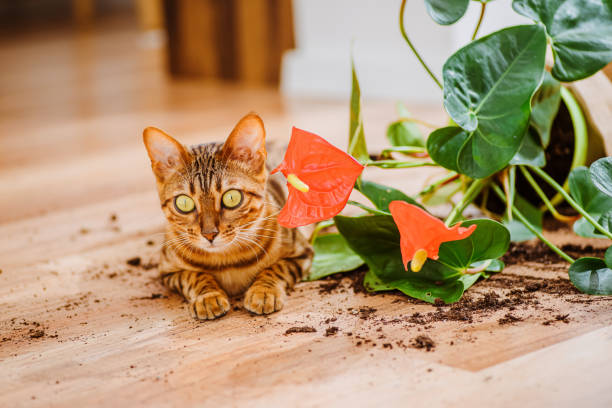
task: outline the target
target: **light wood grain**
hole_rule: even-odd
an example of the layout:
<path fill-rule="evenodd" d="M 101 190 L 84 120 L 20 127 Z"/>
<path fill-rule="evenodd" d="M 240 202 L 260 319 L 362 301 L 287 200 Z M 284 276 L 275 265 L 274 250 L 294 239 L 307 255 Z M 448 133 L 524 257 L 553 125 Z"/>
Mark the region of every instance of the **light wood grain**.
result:
<path fill-rule="evenodd" d="M 321 282 L 302 282 L 289 297 L 283 311 L 266 317 L 250 316 L 235 298 L 229 315 L 211 323 L 191 320 L 181 299 L 160 286 L 155 265 L 162 238 L 163 220 L 140 135 L 143 126 L 158 125 L 188 143 L 221 140 L 241 114 L 254 109 L 264 116 L 270 140 L 287 141 L 292 124 L 323 135 L 344 148 L 348 121 L 347 102 L 285 101 L 274 91 L 192 81 L 172 82 L 163 75 L 160 51 L 139 50 L 137 33 L 127 30 L 73 37 L 60 33 L 1 42 L 0 55 L 5 63 L 0 78 L 0 244 L 0 407 L 144 406 L 491 406 L 605 407 L 612 405 L 609 369 L 612 363 L 612 303 L 609 298 L 589 298 L 584 295 L 559 296 L 535 291 L 528 298 L 538 301 L 509 311 L 525 320 L 504 326 L 497 322 L 510 310 L 504 307 L 489 313 L 473 312 L 471 321 L 437 321 L 426 324 L 409 323 L 412 315 L 436 313 L 436 307 L 395 294 L 375 295 L 354 294 L 346 279 L 332 293 L 321 293 Z M 507 297 L 506 279 L 518 276 L 566 278 L 566 264 L 517 264 L 469 291 L 474 300 L 492 292 Z M 383 147 L 385 125 L 394 118 L 392 102 L 365 101 L 366 128 L 372 149 Z M 367 171 L 368 179 L 390 181 L 411 193 L 420 190 L 430 170 Z M 411 105 L 410 110 L 427 121 L 444 124 L 444 114 L 437 108 Z M 409 346 L 415 337 L 425 334 L 435 340 L 436 348 L 429 352 Z M 602 245 L 598 240 L 578 241 L 559 230 L 549 234 L 554 241 Z M 312 325 L 317 332 L 284 335 L 288 327 Z M 543 324 L 556 314 L 569 314 L 569 321 Z M 144 267 L 127 265 L 126 260 L 139 256 Z M 359 308 L 377 309 L 365 320 Z M 338 326 L 338 334 L 326 336 L 326 328 Z"/>

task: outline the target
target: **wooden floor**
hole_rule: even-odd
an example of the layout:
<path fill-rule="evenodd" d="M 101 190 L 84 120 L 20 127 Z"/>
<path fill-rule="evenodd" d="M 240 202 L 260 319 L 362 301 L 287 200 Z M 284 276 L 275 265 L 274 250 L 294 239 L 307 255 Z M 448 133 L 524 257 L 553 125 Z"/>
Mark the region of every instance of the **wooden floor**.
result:
<path fill-rule="evenodd" d="M 331 102 L 284 100 L 275 90 L 255 89 L 198 81 L 171 81 L 164 73 L 161 51 L 144 47 L 137 33 L 124 29 L 78 35 L 58 32 L 0 42 L 0 281 L 0 407 L 114 406 L 490 406 L 612 407 L 612 299 L 575 294 L 566 279 L 566 264 L 529 262 L 508 267 L 505 272 L 475 286 L 461 308 L 436 307 L 395 294 L 378 295 L 354 294 L 351 279 L 300 284 L 287 300 L 284 311 L 267 317 L 253 317 L 243 310 L 236 298 L 231 313 L 216 322 L 197 322 L 190 319 L 179 296 L 167 292 L 158 282 L 156 265 L 163 222 L 140 132 L 147 125 L 159 126 L 187 143 L 222 140 L 239 117 L 252 109 L 264 116 L 270 140 L 287 141 L 292 124 L 311 130 L 344 147 L 348 121 L 347 101 Z M 384 144 L 384 127 L 394 116 L 392 102 L 366 101 L 366 130 L 373 149 Z M 433 170 L 404 170 L 393 172 L 370 171 L 367 177 L 380 180 L 390 175 L 409 193 L 420 189 Z M 438 107 L 410 106 L 411 111 L 427 121 L 443 124 L 446 118 Z M 580 243 L 562 231 L 549 233 L 557 243 Z M 287 334 L 288 328 L 310 326 L 316 332 Z M 429 350 L 416 338 L 427 335 L 436 346 Z M 141 265 L 129 265 L 126 261 L 139 257 Z"/>

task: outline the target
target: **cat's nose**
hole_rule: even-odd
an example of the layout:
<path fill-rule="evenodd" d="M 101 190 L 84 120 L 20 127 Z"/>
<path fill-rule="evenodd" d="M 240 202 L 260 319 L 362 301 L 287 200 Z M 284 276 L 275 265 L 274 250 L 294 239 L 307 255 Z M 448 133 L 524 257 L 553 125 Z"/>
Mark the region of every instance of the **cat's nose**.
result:
<path fill-rule="evenodd" d="M 216 229 L 212 231 L 203 231 L 202 234 L 204 237 L 212 243 L 214 239 L 218 234 L 219 233 Z"/>

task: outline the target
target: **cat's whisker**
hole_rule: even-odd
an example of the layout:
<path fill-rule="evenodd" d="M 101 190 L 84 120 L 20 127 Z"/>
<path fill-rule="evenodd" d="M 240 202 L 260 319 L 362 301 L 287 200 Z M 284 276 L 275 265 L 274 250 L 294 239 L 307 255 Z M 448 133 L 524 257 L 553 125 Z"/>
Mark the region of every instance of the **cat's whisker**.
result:
<path fill-rule="evenodd" d="M 255 233 L 251 232 L 245 232 L 247 231 L 243 232 L 244 235 L 255 238 L 259 237 L 270 238 L 274 238 L 277 236 L 275 235 L 268 235 Z"/>
<path fill-rule="evenodd" d="M 251 252 L 255 255 L 257 263 L 258 261 L 259 263 L 259 256 L 257 252 L 254 248 L 239 240 L 237 243 L 239 244 L 241 250 L 243 250 L 243 245 L 241 244 L 244 244 L 247 249 L 251 250 Z"/>
<path fill-rule="evenodd" d="M 240 238 L 242 238 L 248 242 L 252 243 L 256 245 L 263 251 L 265 255 L 268 255 L 267 251 L 257 242 L 255 240 L 248 237 L 241 236 L 243 237 Z"/>
<path fill-rule="evenodd" d="M 279 211 L 276 212 L 265 217 L 262 217 L 250 222 L 243 224 L 242 228 L 253 224 L 259 222 L 270 219 L 271 218 L 278 215 L 281 212 Z"/>
<path fill-rule="evenodd" d="M 269 202 L 263 201 L 263 203 L 269 206 L 274 207 L 280 209 L 282 209 L 282 206 L 280 206 L 277 204 Z"/>
<path fill-rule="evenodd" d="M 240 228 L 237 230 L 240 232 L 250 232 L 263 231 L 267 231 L 275 233 L 278 233 L 278 229 L 267 228 L 263 227 L 258 227 L 254 228 L 250 228 L 246 229 Z"/>

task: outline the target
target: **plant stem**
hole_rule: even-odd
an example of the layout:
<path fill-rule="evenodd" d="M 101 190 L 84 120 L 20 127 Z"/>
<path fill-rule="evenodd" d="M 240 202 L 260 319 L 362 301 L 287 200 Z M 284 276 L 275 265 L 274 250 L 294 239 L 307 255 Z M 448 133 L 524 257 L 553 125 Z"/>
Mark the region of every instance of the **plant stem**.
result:
<path fill-rule="evenodd" d="M 571 92 L 563 86 L 561 86 L 560 90 L 562 101 L 566 106 L 570 115 L 572 122 L 574 134 L 574 152 L 570 169 L 571 170 L 579 166 L 585 165 L 588 146 L 588 135 L 586 121 L 579 104 Z M 560 194 L 556 194 L 551 200 L 551 203 L 555 205 L 559 203 L 562 198 Z M 563 186 L 566 191 L 568 190 L 568 181 L 566 180 Z"/>
<path fill-rule="evenodd" d="M 311 238 L 311 244 L 315 244 L 314 243 L 320 231 L 325 228 L 335 225 L 335 223 L 333 219 L 329 219 L 320 222 L 316 225 L 312 233 Z"/>
<path fill-rule="evenodd" d="M 604 235 L 611 239 L 612 239 L 612 234 L 604 228 L 583 209 L 556 181 L 540 168 L 532 166 L 529 166 L 531 170 L 535 172 L 550 185 L 557 190 L 570 206 L 571 206 L 587 220 L 596 229 Z"/>
<path fill-rule="evenodd" d="M 578 102 L 567 88 L 561 86 L 560 93 L 563 100 L 568 110 L 572 120 L 575 137 L 574 153 L 571 165 L 571 169 L 585 164 L 586 160 L 588 145 L 588 137 L 586 121 Z"/>
<path fill-rule="evenodd" d="M 432 124 L 415 118 L 401 117 L 398 120 L 402 122 L 411 122 L 419 124 L 432 129 L 436 129 L 439 127 L 437 126 Z"/>
<path fill-rule="evenodd" d="M 515 183 L 515 170 L 514 166 L 510 166 L 505 169 L 501 172 L 502 183 L 507 202 L 506 209 L 508 219 L 512 221 L 512 212 L 511 208 L 514 203 Z"/>
<path fill-rule="evenodd" d="M 573 263 L 575 260 L 564 252 L 543 236 L 541 232 L 527 220 L 525 216 L 513 205 L 512 210 L 515 216 L 535 235 L 545 244 L 552 250 L 556 253 L 561 257 L 570 263 Z M 494 190 L 501 200 L 502 199 L 505 203 L 505 197 L 501 189 L 496 185 L 492 185 Z"/>
<path fill-rule="evenodd" d="M 485 186 L 489 183 L 489 179 L 475 179 L 472 183 L 468 188 L 464 194 L 462 198 L 453 208 L 451 212 L 445 221 L 445 225 L 448 226 L 452 225 L 455 221 L 461 215 L 464 210 L 476 197 Z"/>
<path fill-rule="evenodd" d="M 402 0 L 401 7 L 400 6 L 399 24 L 400 30 L 403 37 L 417 58 L 424 68 L 440 89 L 443 89 L 443 86 L 426 64 L 409 39 L 406 33 L 404 26 L 404 12 L 405 8 L 406 0 Z"/>
<path fill-rule="evenodd" d="M 370 161 L 363 163 L 367 166 L 371 166 L 385 168 L 408 168 L 428 166 L 439 166 L 433 162 L 405 162 L 394 160 L 379 160 L 377 161 Z"/>
<path fill-rule="evenodd" d="M 480 266 L 475 268 L 469 268 L 465 270 L 465 273 L 468 274 L 472 274 L 479 273 L 484 271 L 489 267 L 493 260 L 491 259 L 490 259 L 486 261 Z"/>
<path fill-rule="evenodd" d="M 481 2 L 481 9 L 480 16 L 471 39 L 472 41 L 475 40 L 476 37 L 480 28 L 485 12 L 487 3 L 485 2 Z"/>
<path fill-rule="evenodd" d="M 451 173 L 442 179 L 428 186 L 420 192 L 417 194 L 420 196 L 426 195 L 437 190 L 440 186 L 447 184 L 449 182 L 454 180 L 458 178 L 460 176 L 456 173 L 452 171 Z"/>
<path fill-rule="evenodd" d="M 414 153 L 425 153 L 427 152 L 426 148 L 422 147 L 410 146 L 402 146 L 400 147 L 393 147 L 384 149 L 381 153 L 382 157 L 383 156 L 389 153 L 394 152 L 407 154 Z"/>
<path fill-rule="evenodd" d="M 356 201 L 350 200 L 346 203 L 357 207 L 358 207 L 370 213 L 378 215 L 392 215 L 388 212 L 387 212 L 369 207 Z"/>
<path fill-rule="evenodd" d="M 532 176 L 524 166 L 519 166 L 519 168 L 522 173 L 531 186 L 538 195 L 543 202 L 546 207 L 551 213 L 553 217 L 561 221 L 566 222 L 574 220 L 575 218 L 570 216 L 566 216 L 559 213 L 543 191 Z"/>

